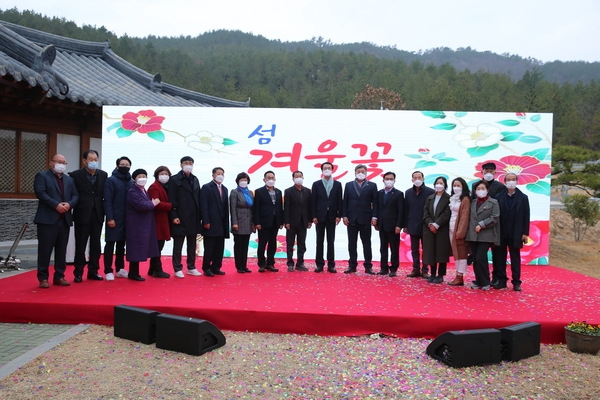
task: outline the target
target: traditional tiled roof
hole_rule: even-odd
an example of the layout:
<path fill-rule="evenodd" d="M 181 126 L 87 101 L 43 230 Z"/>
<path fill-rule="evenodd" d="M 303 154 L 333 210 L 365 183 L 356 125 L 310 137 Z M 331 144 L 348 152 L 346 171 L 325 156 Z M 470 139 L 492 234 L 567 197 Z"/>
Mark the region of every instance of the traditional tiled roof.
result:
<path fill-rule="evenodd" d="M 81 102 L 87 105 L 94 104 L 100 107 L 106 105 L 143 106 L 226 107 L 248 107 L 249 103 L 228 100 L 184 89 L 162 82 L 160 74 L 152 75 L 136 67 L 119 57 L 111 50 L 109 42 L 93 42 L 71 39 L 0 21 L 0 78 L 10 76 L 17 82 L 25 81 L 32 87 L 38 86 L 44 90 L 47 98 L 68 99 L 74 102 Z"/>

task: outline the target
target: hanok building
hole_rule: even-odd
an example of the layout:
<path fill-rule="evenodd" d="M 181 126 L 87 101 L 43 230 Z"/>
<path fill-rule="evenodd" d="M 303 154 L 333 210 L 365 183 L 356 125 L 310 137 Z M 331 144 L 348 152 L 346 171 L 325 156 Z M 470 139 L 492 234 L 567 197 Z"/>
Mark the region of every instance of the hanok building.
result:
<path fill-rule="evenodd" d="M 38 204 L 32 189 L 35 173 L 48 168 L 50 157 L 57 152 L 63 154 L 69 162 L 67 172 L 80 168 L 82 151 L 91 148 L 101 151 L 101 119 L 103 106 L 249 107 L 249 103 L 227 100 L 184 89 L 162 82 L 160 74 L 152 75 L 123 60 L 112 51 L 108 42 L 90 42 L 71 39 L 0 21 L 0 172 L 0 242 L 14 240 L 24 222 L 32 222 Z M 29 229 L 23 239 L 35 239 L 36 229 Z"/>

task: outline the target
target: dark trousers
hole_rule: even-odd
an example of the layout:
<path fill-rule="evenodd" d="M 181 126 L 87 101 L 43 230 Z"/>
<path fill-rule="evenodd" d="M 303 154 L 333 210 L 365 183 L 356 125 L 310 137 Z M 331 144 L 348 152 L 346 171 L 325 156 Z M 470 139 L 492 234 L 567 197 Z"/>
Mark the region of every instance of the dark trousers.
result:
<path fill-rule="evenodd" d="M 90 248 L 89 252 L 88 275 L 98 274 L 99 268 L 99 260 L 101 252 L 101 246 L 100 241 L 103 222 L 99 220 L 94 213 L 88 223 L 74 223 L 75 244 L 74 267 L 75 267 L 74 274 L 77 277 L 82 277 L 86 261 L 85 252 L 88 240 L 89 239 Z"/>
<path fill-rule="evenodd" d="M 431 276 L 445 276 L 447 271 L 447 263 L 440 263 L 432 265 L 431 266 Z"/>
<path fill-rule="evenodd" d="M 274 257 L 276 252 L 277 246 L 277 236 L 279 228 L 277 222 L 274 217 L 273 225 L 269 227 L 264 225 L 262 225 L 260 230 L 258 230 L 258 248 L 257 252 L 258 264 L 259 267 L 264 267 L 267 265 L 274 265 L 275 261 Z M 267 256 L 265 260 L 265 249 L 267 249 Z"/>
<path fill-rule="evenodd" d="M 221 270 L 222 264 L 224 249 L 225 238 L 221 236 L 204 236 L 203 240 L 204 244 L 204 252 L 202 266 L 203 271 L 209 271 L 216 272 Z"/>
<path fill-rule="evenodd" d="M 250 236 L 250 234 L 244 235 L 237 234 L 233 234 L 234 244 L 234 257 L 236 269 L 239 271 L 244 271 L 247 267 L 248 251 Z"/>
<path fill-rule="evenodd" d="M 54 251 L 54 280 L 63 279 L 66 268 L 66 249 L 69 237 L 69 232 L 70 228 L 64 218 L 59 220 L 54 224 L 37 224 L 38 251 L 37 268 L 38 270 L 37 275 L 39 282 L 49 279 L 49 267 L 52 251 Z"/>
<path fill-rule="evenodd" d="M 113 261 L 113 255 L 116 247 L 115 268 L 117 272 L 124 268 L 125 252 L 125 240 L 118 241 L 106 241 L 104 249 L 104 270 L 105 274 L 109 273 L 113 273 L 112 265 Z"/>
<path fill-rule="evenodd" d="M 504 276 L 504 282 L 506 282 L 506 254 L 504 259 L 504 263 L 502 263 L 501 258 L 500 247 L 493 246 L 491 251 L 492 255 L 492 280 L 496 279 L 501 280 Z M 512 255 L 511 258 L 512 260 Z"/>
<path fill-rule="evenodd" d="M 139 269 L 139 262 L 137 261 L 133 262 L 132 260 L 130 263 L 129 261 L 129 268 L 128 277 L 131 278 L 140 276 Z"/>
<path fill-rule="evenodd" d="M 335 255 L 334 251 L 335 231 L 336 228 L 335 219 L 331 221 L 328 218 L 326 221 L 320 222 L 315 226 L 316 232 L 316 252 L 315 261 L 317 268 L 323 268 L 325 263 L 324 258 L 324 244 L 325 234 L 326 232 L 327 244 L 327 268 L 335 268 Z"/>
<path fill-rule="evenodd" d="M 507 255 L 509 252 L 510 256 L 510 261 L 512 281 L 511 281 L 513 285 L 521 285 L 521 261 L 520 248 L 515 248 L 509 244 L 514 242 L 512 239 L 508 241 L 502 240 L 500 246 L 496 248 L 498 255 L 498 260 L 499 266 L 504 266 L 504 268 L 499 267 L 496 276 L 501 284 L 505 283 L 509 280 L 506 273 Z"/>
<path fill-rule="evenodd" d="M 197 235 L 189 235 L 185 236 L 177 236 L 173 237 L 174 242 L 173 247 L 172 259 L 174 271 L 177 272 L 182 270 L 182 253 L 183 243 L 185 239 L 187 243 L 186 249 L 187 253 L 187 257 L 186 264 L 188 270 L 196 269 L 195 263 L 196 257 L 196 239 Z"/>
<path fill-rule="evenodd" d="M 490 274 L 489 270 L 488 257 L 487 255 L 488 251 L 493 244 L 488 242 L 469 242 L 471 247 L 471 254 L 473 258 L 473 267 L 475 275 L 475 281 L 477 285 L 482 286 L 490 286 Z"/>
<path fill-rule="evenodd" d="M 421 270 L 421 264 L 420 260 L 421 254 L 420 250 L 423 246 L 423 235 L 416 235 L 410 234 L 411 246 L 411 252 L 413 263 L 413 270 L 417 271 Z M 423 273 L 428 271 L 428 267 L 425 265 L 423 265 L 422 269 Z"/>
<path fill-rule="evenodd" d="M 307 225 L 302 226 L 294 227 L 290 227 L 290 229 L 286 230 L 287 261 L 287 266 L 294 266 L 293 255 L 294 245 L 295 241 L 297 245 L 297 261 L 296 265 L 304 265 L 304 255 L 306 251 L 306 247 Z"/>
<path fill-rule="evenodd" d="M 360 234 L 361 241 L 363 246 L 364 262 L 365 269 L 372 268 L 372 259 L 371 236 L 371 224 L 351 224 L 347 226 L 348 241 L 349 263 L 349 269 L 356 269 L 358 264 L 357 259 L 357 245 L 358 235 Z"/>
<path fill-rule="evenodd" d="M 388 231 L 380 230 L 379 233 L 380 240 L 381 268 L 381 272 L 396 272 L 398 268 L 399 264 L 399 254 L 400 238 L 400 234 L 395 234 L 395 231 Z M 388 247 L 390 250 L 390 254 L 391 268 L 388 264 Z"/>
<path fill-rule="evenodd" d="M 161 255 L 163 249 L 166 241 L 164 240 L 159 240 L 157 241 L 159 252 L 159 256 L 151 258 L 149 268 L 148 275 L 153 275 L 153 273 L 158 272 L 163 272 L 162 266 Z"/>

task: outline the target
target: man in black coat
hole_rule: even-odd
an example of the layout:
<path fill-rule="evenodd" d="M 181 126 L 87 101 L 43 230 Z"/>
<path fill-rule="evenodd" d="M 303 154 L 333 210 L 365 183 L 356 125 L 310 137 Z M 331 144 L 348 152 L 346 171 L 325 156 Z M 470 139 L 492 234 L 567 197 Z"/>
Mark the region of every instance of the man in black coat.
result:
<path fill-rule="evenodd" d="M 294 272 L 294 267 L 293 254 L 294 242 L 297 242 L 297 261 L 295 267 L 296 271 L 308 271 L 304 264 L 304 255 L 306 251 L 306 243 L 307 229 L 311 228 L 312 224 L 310 209 L 311 190 L 303 186 L 304 179 L 302 171 L 295 171 L 292 175 L 294 186 L 287 188 L 284 192 L 284 218 L 283 220 L 286 232 L 287 267 L 289 272 Z"/>
<path fill-rule="evenodd" d="M 277 249 L 277 233 L 283 226 L 283 215 L 282 194 L 280 190 L 274 187 L 276 179 L 273 171 L 267 171 L 264 175 L 265 186 L 260 188 L 255 191 L 255 195 L 252 215 L 254 224 L 258 232 L 258 246 L 257 253 L 259 272 L 264 272 L 267 270 L 274 272 L 278 272 L 274 265 L 275 261 L 274 257 Z M 267 256 L 265 259 L 265 250 L 267 247 Z"/>
<path fill-rule="evenodd" d="M 410 234 L 411 246 L 411 252 L 413 263 L 412 271 L 406 276 L 411 277 L 418 277 L 429 278 L 428 269 L 427 265 L 421 265 L 421 255 L 420 251 L 423 241 L 423 226 L 424 208 L 427 197 L 435 193 L 434 189 L 425 186 L 424 181 L 424 174 L 420 171 L 413 171 L 412 178 L 413 186 L 405 191 L 404 214 L 404 232 Z"/>
<path fill-rule="evenodd" d="M 70 226 L 72 226 L 72 215 L 71 210 L 76 206 L 79 197 L 73 179 L 64 173 L 66 169 L 67 162 L 64 156 L 60 154 L 56 154 L 51 157 L 50 169 L 37 173 L 34 180 L 34 192 L 39 201 L 34 221 L 37 225 L 38 253 L 37 267 L 38 269 L 37 276 L 40 288 L 49 288 L 49 267 L 51 255 L 54 249 L 54 270 L 53 285 L 58 286 L 69 286 L 70 284 L 64 277 L 66 266 L 66 249 L 69 237 Z"/>
<path fill-rule="evenodd" d="M 316 230 L 316 255 L 315 259 L 316 267 L 315 272 L 319 273 L 323 271 L 325 263 L 324 258 L 324 245 L 325 231 L 327 235 L 327 271 L 331 273 L 336 273 L 335 266 L 335 254 L 334 250 L 335 234 L 335 230 L 341 219 L 342 201 L 342 186 L 340 182 L 334 180 L 332 176 L 333 170 L 333 164 L 329 162 L 323 162 L 321 167 L 323 178 L 313 183 L 311 197 L 311 210 L 312 220 Z"/>
<path fill-rule="evenodd" d="M 378 215 L 377 188 L 376 184 L 366 180 L 367 166 L 360 164 L 355 167 L 355 175 L 356 179 L 346 184 L 344 192 L 342 211 L 343 222 L 347 226 L 348 238 L 349 266 L 343 273 L 355 273 L 358 264 L 357 259 L 357 242 L 359 233 L 363 248 L 365 273 L 373 275 L 372 264 L 371 231 L 371 227 L 376 225 Z"/>
<path fill-rule="evenodd" d="M 108 174 L 104 171 L 99 169 L 99 156 L 96 150 L 86 150 L 83 154 L 83 162 L 85 167 L 74 171 L 69 174 L 73 179 L 79 195 L 79 200 L 73 212 L 73 218 L 75 229 L 74 283 L 81 283 L 86 262 L 85 252 L 88 241 L 90 246 L 87 276 L 87 280 L 104 280 L 99 274 L 99 260 L 101 252 L 101 233 L 104 220 L 104 209 L 103 205 L 104 187 Z"/>
<path fill-rule="evenodd" d="M 513 173 L 509 173 L 505 177 L 506 190 L 496 195 L 500 210 L 500 216 L 499 220 L 501 236 L 500 245 L 497 250 L 498 256 L 498 262 L 497 275 L 498 283 L 492 285 L 493 288 L 498 289 L 506 288 L 508 278 L 506 273 L 507 255 L 507 247 L 510 257 L 513 289 L 516 291 L 521 291 L 521 260 L 520 251 L 524 244 L 528 239 L 530 223 L 530 208 L 528 198 L 523 192 L 516 188 L 518 179 L 517 175 Z"/>
<path fill-rule="evenodd" d="M 386 172 L 383 177 L 384 187 L 378 193 L 378 217 L 376 229 L 379 231 L 380 241 L 381 269 L 378 274 L 381 275 L 389 275 L 391 277 L 396 277 L 399 264 L 400 233 L 403 226 L 403 217 L 404 195 L 402 191 L 398 190 L 394 187 L 396 176 L 395 172 Z M 390 250 L 391 260 L 391 267 L 388 263 L 388 246 Z"/>
<path fill-rule="evenodd" d="M 204 252 L 202 268 L 205 276 L 210 277 L 217 275 L 224 275 L 225 271 L 221 271 L 225 243 L 225 239 L 229 237 L 229 203 L 228 190 L 222 183 L 224 180 L 224 169 L 220 167 L 215 167 L 212 171 L 213 180 L 202 186 L 200 193 L 200 201 L 203 229 Z"/>
<path fill-rule="evenodd" d="M 185 156 L 181 158 L 180 163 L 182 170 L 175 175 L 171 176 L 169 181 L 168 194 L 169 200 L 172 204 L 172 208 L 169 213 L 169 217 L 171 222 L 171 235 L 174 239 L 172 261 L 176 278 L 184 278 L 182 260 L 182 251 L 184 239 L 187 242 L 187 275 L 200 276 L 200 272 L 196 268 L 195 264 L 196 256 L 196 236 L 201 233 L 202 226 L 201 221 L 200 198 L 200 185 L 196 176 L 192 174 L 194 162 L 193 158 L 189 156 Z"/>

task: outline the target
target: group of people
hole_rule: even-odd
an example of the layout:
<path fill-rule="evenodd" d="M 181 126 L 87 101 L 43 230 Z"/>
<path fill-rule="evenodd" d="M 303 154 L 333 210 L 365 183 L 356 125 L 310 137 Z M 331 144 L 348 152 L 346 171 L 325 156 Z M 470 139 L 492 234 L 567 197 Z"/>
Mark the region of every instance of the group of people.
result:
<path fill-rule="evenodd" d="M 321 164 L 322 177 L 309 188 L 305 186 L 303 172 L 292 172 L 293 185 L 283 192 L 275 187 L 275 173 L 269 170 L 263 174 L 263 186 L 253 191 L 249 189 L 250 176 L 243 171 L 235 177 L 236 188 L 230 191 L 223 185 L 225 170 L 220 167 L 212 168 L 212 181 L 201 186 L 193 171 L 194 159 L 188 155 L 180 159 L 181 170 L 173 175 L 167 166 L 160 166 L 153 172 L 154 182 L 146 189 L 149 173 L 143 169 L 131 171 L 132 161 L 126 156 L 118 158 L 111 176 L 98 168 L 98 152 L 89 149 L 82 154 L 84 167 L 65 175 L 67 162 L 62 154 L 51 156 L 50 168 L 35 175 L 34 190 L 40 203 L 34 220 L 38 230 L 38 278 L 41 288 L 49 288 L 49 266 L 52 250 L 55 256 L 53 283 L 57 286 L 70 286 L 65 278 L 67 242 L 71 225 L 75 225 L 74 283 L 82 282 L 86 264 L 88 280 L 113 280 L 120 277 L 143 282 L 138 263 L 150 260 L 148 275 L 158 278 L 169 278 L 170 274 L 162 269 L 161 254 L 166 241 L 173 239 L 172 263 L 175 278 L 184 278 L 182 250 L 186 241 L 186 275 L 211 277 L 226 274 L 221 270 L 226 239 L 233 233 L 235 266 L 238 273 L 248 273 L 248 248 L 251 235 L 258 232 L 257 272 L 278 272 L 275 263 L 278 232 L 285 227 L 288 271 L 308 271 L 304 261 L 307 231 L 314 226 L 316 231 L 315 272 L 336 273 L 334 244 L 336 227 L 342 221 L 347 228 L 349 261 L 345 273 L 356 273 L 358 264 L 357 245 L 359 235 L 363 246 L 365 273 L 373 274 L 371 235 L 373 226 L 379 233 L 381 269 L 376 274 L 396 277 L 399 265 L 400 234 L 403 229 L 410 236 L 413 268 L 407 277 L 422 277 L 433 283 L 443 283 L 449 256 L 454 255 L 457 275 L 448 285 L 463 285 L 469 258 L 473 260 L 475 277 L 472 288 L 507 288 L 507 254 L 510 253 L 513 289 L 520 291 L 520 249 L 527 240 L 529 225 L 529 205 L 527 196 L 517 189 L 517 174 L 506 174 L 505 185 L 494 179 L 496 166 L 492 163 L 484 164 L 482 172 L 484 179 L 475 183 L 471 191 L 463 178 L 453 179 L 451 194 L 445 177 L 437 177 L 433 189 L 425 186 L 423 172 L 415 171 L 412 175 L 413 186 L 404 192 L 395 188 L 396 174 L 392 172 L 383 173 L 383 190 L 367 178 L 367 165 L 356 165 L 355 179 L 343 185 L 332 177 L 334 165 L 328 161 Z M 196 269 L 197 236 L 203 236 L 204 250 L 202 273 Z M 101 234 L 103 224 L 105 228 L 104 277 L 100 276 Z M 490 281 L 487 253 L 492 247 L 493 273 Z M 89 241 L 89 261 L 85 259 Z M 125 260 L 129 261 L 129 272 L 125 268 Z"/>

